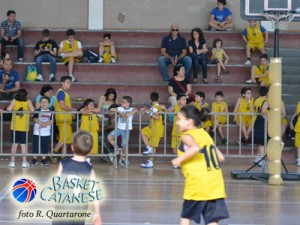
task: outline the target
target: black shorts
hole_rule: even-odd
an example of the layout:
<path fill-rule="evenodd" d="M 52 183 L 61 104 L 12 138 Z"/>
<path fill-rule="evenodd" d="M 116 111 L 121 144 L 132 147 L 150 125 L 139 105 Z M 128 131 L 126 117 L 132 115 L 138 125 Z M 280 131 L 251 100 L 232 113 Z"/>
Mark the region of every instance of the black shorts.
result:
<path fill-rule="evenodd" d="M 24 144 L 28 143 L 27 142 L 26 137 L 26 133 L 28 132 L 24 131 L 15 131 L 11 130 L 11 143 Z"/>
<path fill-rule="evenodd" d="M 207 224 L 214 222 L 218 222 L 219 220 L 229 218 L 229 215 L 224 199 L 217 199 L 215 200 L 204 201 L 184 200 L 181 216 L 181 218 L 188 219 L 192 220 L 199 224 L 200 224 L 201 220 L 201 213 L 203 217 L 206 225 Z"/>

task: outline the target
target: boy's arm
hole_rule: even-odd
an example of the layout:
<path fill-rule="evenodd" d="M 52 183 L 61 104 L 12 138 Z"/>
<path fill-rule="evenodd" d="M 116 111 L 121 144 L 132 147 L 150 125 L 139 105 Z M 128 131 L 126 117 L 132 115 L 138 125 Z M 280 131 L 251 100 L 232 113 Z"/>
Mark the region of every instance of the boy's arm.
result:
<path fill-rule="evenodd" d="M 137 108 L 136 110 L 135 108 L 134 110 L 127 114 L 124 115 L 127 117 L 134 114 L 138 112 Z"/>
<path fill-rule="evenodd" d="M 232 112 L 237 113 L 238 109 L 240 105 L 240 99 L 239 97 L 235 105 L 234 110 L 234 111 Z M 234 115 L 235 121 L 238 125 L 238 119 L 237 121 L 238 115 Z"/>
<path fill-rule="evenodd" d="M 100 206 L 99 201 L 94 201 L 94 209 L 93 224 L 96 225 L 102 225 L 102 220 L 100 214 Z M 96 179 L 95 171 L 92 168 L 91 172 L 90 177 L 91 180 L 95 181 Z"/>
<path fill-rule="evenodd" d="M 265 41 L 264 39 L 266 45 L 268 41 L 268 32 L 266 31 L 264 32 L 265 36 Z"/>

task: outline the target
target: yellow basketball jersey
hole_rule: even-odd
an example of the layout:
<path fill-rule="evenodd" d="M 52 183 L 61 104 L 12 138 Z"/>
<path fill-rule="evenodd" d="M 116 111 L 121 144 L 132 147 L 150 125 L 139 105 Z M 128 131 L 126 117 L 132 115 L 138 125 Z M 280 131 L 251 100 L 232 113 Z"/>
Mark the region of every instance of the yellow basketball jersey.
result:
<path fill-rule="evenodd" d="M 216 153 L 216 147 L 212 139 L 208 133 L 204 130 L 200 128 L 201 129 L 196 129 L 190 130 L 184 133 L 184 135 L 190 135 L 197 143 L 200 149 L 199 153 L 198 153 L 191 158 L 185 161 L 181 164 L 181 168 L 186 180 L 185 181 L 185 185 L 183 198 L 186 200 L 191 200 L 200 201 L 217 199 L 226 197 L 224 182 L 222 171 L 219 165 Z M 182 155 L 186 151 L 188 151 L 187 147 L 182 142 L 178 150 L 178 156 Z"/>
<path fill-rule="evenodd" d="M 267 97 L 259 97 L 255 100 L 254 105 L 254 111 L 258 113 L 260 113 L 262 109 L 263 103 L 268 100 Z"/>
<path fill-rule="evenodd" d="M 254 98 L 251 98 L 250 101 L 247 101 L 243 98 L 241 98 L 240 105 L 238 109 L 238 112 L 245 113 L 249 112 L 250 113 L 253 109 Z"/>
<path fill-rule="evenodd" d="M 299 116 L 296 124 L 294 128 L 295 133 L 296 132 L 300 132 L 300 119 Z M 300 102 L 298 102 L 297 107 L 297 115 L 295 116 L 298 116 L 300 112 Z"/>
<path fill-rule="evenodd" d="M 150 118 L 149 125 L 151 128 L 153 124 L 154 133 L 154 136 L 157 137 L 163 137 L 164 135 L 164 129 L 163 120 L 163 116 L 160 113 L 159 117 L 159 119 L 153 119 L 151 116 Z M 156 104 L 151 107 L 157 109 L 159 113 L 163 112 L 162 111 L 162 110 L 159 104 Z"/>
<path fill-rule="evenodd" d="M 59 125 L 64 124 L 64 121 L 66 121 L 66 124 L 71 124 L 72 122 L 72 114 L 55 114 L 56 124 Z M 72 107 L 71 101 L 71 97 L 70 97 L 69 93 L 61 88 L 57 91 L 56 95 L 57 97 L 58 92 L 63 91 L 65 95 L 64 104 L 69 107 Z M 60 104 L 58 100 L 56 98 L 55 105 L 55 111 L 61 112 L 65 112 L 66 111 L 62 109 Z"/>
<path fill-rule="evenodd" d="M 212 105 L 212 112 L 217 113 L 225 113 L 227 108 L 227 103 L 223 101 L 222 103 L 218 104 L 217 102 L 213 102 Z M 227 120 L 227 117 L 222 115 L 218 115 L 217 118 L 217 119 L 221 124 L 225 124 Z M 212 116 L 212 121 L 214 121 L 214 116 Z"/>
<path fill-rule="evenodd" d="M 256 24 L 255 28 L 251 28 L 250 26 L 247 26 L 247 38 L 249 42 L 257 44 L 262 43 L 264 43 L 264 39 L 263 34 L 261 31 L 260 26 L 260 24 Z"/>
<path fill-rule="evenodd" d="M 80 128 L 85 131 L 88 132 L 92 132 L 97 131 L 99 130 L 99 126 L 98 119 L 97 115 L 93 114 L 89 115 L 87 114 L 83 114 L 85 115 L 82 115 L 81 119 L 81 123 Z"/>
<path fill-rule="evenodd" d="M 184 132 L 179 132 L 178 128 L 176 124 L 177 120 L 177 114 L 174 114 L 173 121 L 173 123 L 172 134 L 170 135 L 175 136 L 176 136 L 178 132 L 178 136 L 181 137 L 181 136 L 183 133 Z M 180 111 L 180 107 L 177 103 L 174 107 L 174 112 L 177 113 Z"/>
<path fill-rule="evenodd" d="M 29 122 L 30 114 L 20 112 L 23 111 L 29 111 L 28 102 L 28 100 L 24 101 L 19 101 L 15 100 L 15 104 L 13 110 L 14 111 L 21 111 L 19 112 L 14 112 L 12 115 L 12 119 L 10 128 L 11 130 L 20 131 L 28 131 L 29 129 Z"/>
<path fill-rule="evenodd" d="M 197 102 L 193 102 L 194 106 L 199 110 L 200 110 L 205 107 L 208 108 L 209 108 L 209 104 L 206 102 L 201 105 Z M 208 121 L 203 122 L 203 123 L 202 127 L 204 128 L 211 127 L 212 125 L 212 123 L 210 119 L 206 120 Z"/>
<path fill-rule="evenodd" d="M 74 49 L 72 48 L 70 43 L 68 42 L 66 41 L 68 40 L 64 40 L 62 43 L 62 46 L 63 52 L 73 52 L 77 51 L 79 47 L 78 42 L 77 40 L 74 40 Z M 69 61 L 70 59 L 70 57 L 66 57 L 62 59 L 62 62 L 65 63 Z M 76 62 L 80 62 L 80 59 L 76 58 L 75 61 Z"/>

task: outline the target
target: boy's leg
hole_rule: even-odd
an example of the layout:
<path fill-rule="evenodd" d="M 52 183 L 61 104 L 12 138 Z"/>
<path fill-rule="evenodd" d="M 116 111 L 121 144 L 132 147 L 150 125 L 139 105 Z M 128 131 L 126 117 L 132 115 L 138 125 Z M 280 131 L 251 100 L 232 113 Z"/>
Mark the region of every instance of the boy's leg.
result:
<path fill-rule="evenodd" d="M 219 61 L 217 64 L 217 77 L 220 77 L 221 69 L 221 65 Z"/>
<path fill-rule="evenodd" d="M 21 148 L 21 150 L 22 154 L 26 154 L 26 144 L 20 144 Z M 26 155 L 22 156 L 22 161 L 25 162 L 26 162 Z"/>
<path fill-rule="evenodd" d="M 41 136 L 41 153 L 44 154 L 48 154 L 49 148 L 51 137 L 52 136 Z M 42 156 L 42 159 L 46 159 L 46 156 Z"/>
<path fill-rule="evenodd" d="M 217 126 L 218 133 L 219 133 L 221 138 L 224 139 L 224 135 L 223 132 L 222 127 L 219 123 Z"/>
<path fill-rule="evenodd" d="M 69 59 L 71 60 L 68 61 L 68 74 L 69 76 L 73 76 L 73 70 L 74 68 L 75 58 L 73 57 Z"/>
<path fill-rule="evenodd" d="M 180 225 L 190 225 L 190 220 L 189 219 L 181 218 Z"/>
<path fill-rule="evenodd" d="M 16 151 L 18 144 L 16 143 L 12 143 L 11 150 L 12 156 L 11 157 L 11 161 L 15 161 L 15 157 Z"/>

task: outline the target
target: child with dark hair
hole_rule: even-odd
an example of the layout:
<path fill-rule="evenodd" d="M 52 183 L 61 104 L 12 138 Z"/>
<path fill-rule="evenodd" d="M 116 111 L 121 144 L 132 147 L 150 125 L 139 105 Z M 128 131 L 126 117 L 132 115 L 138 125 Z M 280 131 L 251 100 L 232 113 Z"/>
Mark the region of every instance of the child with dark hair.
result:
<path fill-rule="evenodd" d="M 211 10 L 210 17 L 209 26 L 211 31 L 215 31 L 217 30 L 224 31 L 228 31 L 233 30 L 233 25 L 232 14 L 231 10 L 226 7 L 226 0 L 218 0 L 217 3 L 217 7 Z"/>
<path fill-rule="evenodd" d="M 260 85 L 260 87 L 266 86 L 267 88 L 270 84 L 269 77 L 269 66 L 268 55 L 266 54 L 262 54 L 260 57 L 260 65 L 253 65 L 251 68 L 251 79 L 245 82 L 250 84 L 253 83 L 259 83 Z"/>
<path fill-rule="evenodd" d="M 228 218 L 229 216 L 225 201 L 226 196 L 225 189 L 224 180 L 221 167 L 219 162 L 225 160 L 223 155 L 216 146 L 209 134 L 203 129 L 198 126 L 206 120 L 209 112 L 206 108 L 200 111 L 193 105 L 187 105 L 182 108 L 179 113 L 177 119 L 177 125 L 179 128 L 180 132 L 184 132 L 181 138 L 181 143 L 178 149 L 178 157 L 172 161 L 173 166 L 179 167 L 180 166 L 186 179 L 183 197 L 184 201 L 181 216 L 181 225 L 189 225 L 191 220 L 200 223 L 201 215 L 203 216 L 205 224 L 213 225 L 217 225 L 219 220 Z"/>
<path fill-rule="evenodd" d="M 197 93 L 196 91 L 195 98 L 195 102 L 193 102 L 193 103 L 197 109 L 201 111 L 203 107 L 204 108 L 208 108 L 209 110 L 209 104 L 205 101 L 206 95 L 204 92 L 200 91 L 198 91 Z M 207 120 L 202 123 L 204 124 L 201 124 L 202 128 L 206 130 L 208 133 L 211 127 L 212 127 L 212 123 L 210 119 Z"/>
<path fill-rule="evenodd" d="M 16 93 L 15 97 L 7 108 L 7 111 L 13 111 L 10 129 L 11 131 L 11 139 L 12 145 L 11 149 L 12 155 L 11 160 L 8 165 L 8 167 L 15 168 L 15 156 L 18 144 L 20 144 L 21 148 L 22 154 L 26 154 L 26 146 L 28 138 L 29 124 L 31 123 L 29 122 L 30 114 L 27 112 L 33 112 L 34 108 L 30 99 L 28 99 L 28 91 L 24 88 L 20 88 Z M 26 155 L 24 155 L 23 158 L 22 168 L 28 168 L 29 164 L 26 159 Z"/>
<path fill-rule="evenodd" d="M 46 154 L 48 154 L 49 150 L 49 146 L 51 138 L 51 128 L 53 117 L 52 113 L 49 109 L 50 100 L 47 96 L 42 96 L 40 99 L 40 107 L 35 111 L 39 111 L 39 113 L 35 113 L 33 117 L 34 124 L 33 139 L 33 146 L 32 153 L 35 154 L 41 153 Z M 44 166 L 49 166 L 49 165 L 47 161 L 46 156 L 42 156 L 41 165 Z M 34 156 L 31 162 L 31 166 L 35 166 L 38 164 L 37 160 L 37 156 Z"/>
<path fill-rule="evenodd" d="M 40 102 L 41 98 L 45 96 L 45 97 L 49 98 L 50 102 L 49 106 L 48 106 L 50 110 L 54 110 L 54 106 L 56 99 L 56 98 L 53 94 L 53 90 L 54 90 L 52 86 L 47 84 L 48 85 L 43 85 L 40 91 L 40 93 L 36 98 L 35 107 L 36 109 L 40 108 Z"/>
<path fill-rule="evenodd" d="M 216 80 L 217 82 L 221 82 L 220 73 L 221 73 L 221 69 L 223 69 L 225 75 L 229 73 L 229 71 L 225 66 L 228 62 L 229 58 L 224 49 L 223 48 L 223 42 L 221 39 L 217 38 L 213 40 L 212 58 L 212 59 L 211 63 L 217 65 L 217 73 Z M 224 59 L 225 57 L 225 61 Z"/>
<path fill-rule="evenodd" d="M 99 42 L 99 63 L 116 63 L 116 54 L 115 45 L 113 41 L 111 39 L 111 34 L 109 33 L 105 33 L 103 36 L 103 41 Z"/>

